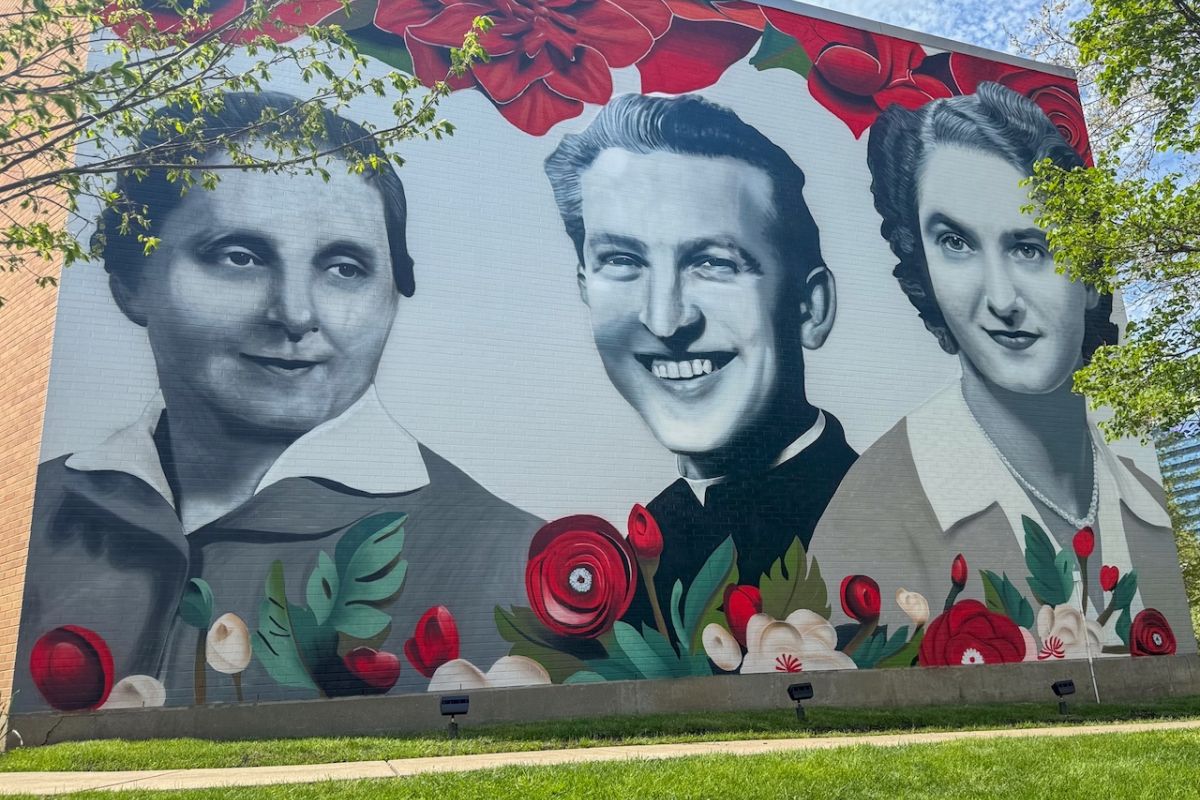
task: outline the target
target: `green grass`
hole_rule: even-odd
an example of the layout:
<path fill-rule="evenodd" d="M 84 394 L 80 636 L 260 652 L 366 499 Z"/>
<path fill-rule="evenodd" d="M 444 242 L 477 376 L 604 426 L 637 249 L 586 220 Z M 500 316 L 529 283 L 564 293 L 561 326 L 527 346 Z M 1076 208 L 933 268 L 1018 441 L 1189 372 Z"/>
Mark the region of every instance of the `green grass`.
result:
<path fill-rule="evenodd" d="M 538 800 L 542 798 L 602 798 L 652 800 L 656 798 L 821 798 L 1027 798 L 1053 800 L 1109 798 L 1144 798 L 1158 800 L 1196 796 L 1200 789 L 1200 731 L 1180 731 L 1008 740 L 967 741 L 893 748 L 850 747 L 833 750 L 743 757 L 712 756 L 661 761 L 614 762 L 552 767 L 513 767 L 478 772 L 419 776 L 414 778 L 172 792 L 133 791 L 120 793 L 120 800 L 364 800 L 378 798 L 487 798 L 491 800 Z M 111 793 L 83 793 L 72 796 L 114 800 Z"/>
<path fill-rule="evenodd" d="M 283 765 L 619 745 L 915 731 L 1023 727 L 1082 722 L 1200 717 L 1200 696 L 1124 704 L 1073 704 L 1071 718 L 1059 717 L 1054 703 L 873 709 L 811 708 L 807 724 L 799 724 L 791 710 L 597 718 L 513 725 L 472 727 L 468 719 L 462 724 L 461 739 L 451 742 L 441 733 L 411 736 L 337 737 L 218 742 L 192 739 L 137 741 L 104 740 L 19 749 L 0 755 L 0 772 L 165 769 Z"/>

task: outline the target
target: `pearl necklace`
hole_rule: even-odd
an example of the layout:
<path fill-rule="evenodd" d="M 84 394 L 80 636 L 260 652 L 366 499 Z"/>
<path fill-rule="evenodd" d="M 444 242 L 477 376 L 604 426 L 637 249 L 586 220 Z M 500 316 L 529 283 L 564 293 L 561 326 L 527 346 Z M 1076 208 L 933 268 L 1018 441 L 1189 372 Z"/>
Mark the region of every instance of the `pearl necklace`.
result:
<path fill-rule="evenodd" d="M 1095 521 L 1098 504 L 1099 485 L 1097 468 L 1098 454 L 1095 442 L 1089 435 L 1091 447 L 1093 470 L 1093 483 L 1090 504 L 1084 517 L 1074 517 L 1055 503 L 1019 473 L 995 443 L 968 407 L 968 414 L 971 420 L 1007 470 L 1025 490 L 1047 507 L 1051 511 L 1077 529 L 1092 526 Z"/>

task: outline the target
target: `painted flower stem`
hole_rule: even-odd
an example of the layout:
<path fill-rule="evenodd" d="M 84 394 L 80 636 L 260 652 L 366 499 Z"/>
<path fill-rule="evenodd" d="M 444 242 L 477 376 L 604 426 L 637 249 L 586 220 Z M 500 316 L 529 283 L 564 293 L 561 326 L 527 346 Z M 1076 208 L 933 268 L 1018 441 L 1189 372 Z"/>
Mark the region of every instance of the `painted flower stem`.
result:
<path fill-rule="evenodd" d="M 653 579 L 659 566 L 659 559 L 643 561 L 639 560 L 639 566 L 645 582 L 656 629 L 665 637 L 669 636 L 665 618 L 662 612 L 655 584 Z M 677 632 L 681 637 L 683 632 Z"/>
<path fill-rule="evenodd" d="M 1082 612 L 1086 617 L 1088 602 L 1088 586 L 1087 557 L 1085 556 L 1079 557 L 1081 592 L 1081 608 Z"/>
<path fill-rule="evenodd" d="M 244 702 L 242 683 L 242 672 L 232 674 L 232 680 L 235 691 L 236 700 L 239 702 Z"/>
<path fill-rule="evenodd" d="M 206 638 L 207 630 L 200 628 L 198 634 L 195 654 L 194 671 L 194 696 L 196 705 L 202 705 L 206 703 Z"/>
<path fill-rule="evenodd" d="M 1118 610 L 1114 604 L 1113 599 L 1110 599 L 1108 604 L 1098 617 L 1097 622 L 1102 628 L 1113 613 Z"/>
<path fill-rule="evenodd" d="M 956 584 L 954 584 L 947 596 L 944 606 L 943 612 L 948 612 L 955 602 L 964 587 Z"/>
<path fill-rule="evenodd" d="M 861 623 L 855 634 L 843 649 L 843 653 L 847 655 L 852 655 L 861 644 L 872 636 L 876 629 L 878 624 L 878 617 L 869 619 Z"/>

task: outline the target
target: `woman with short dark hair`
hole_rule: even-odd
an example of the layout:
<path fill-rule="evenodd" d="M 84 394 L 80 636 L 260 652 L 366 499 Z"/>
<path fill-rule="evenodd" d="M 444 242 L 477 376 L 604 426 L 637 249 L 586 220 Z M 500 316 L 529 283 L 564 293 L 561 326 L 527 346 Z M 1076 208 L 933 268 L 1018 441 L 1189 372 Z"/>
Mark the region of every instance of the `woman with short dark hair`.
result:
<path fill-rule="evenodd" d="M 892 105 L 871 129 L 868 152 L 876 208 L 883 218 L 881 231 L 899 261 L 892 274 L 944 351 L 959 358 L 961 377 L 891 429 L 864 454 L 848 474 L 814 534 L 813 551 L 826 577 L 835 582 L 848 574 L 866 574 L 878 581 L 894 622 L 904 621 L 898 605 L 888 602 L 901 589 L 925 594 L 931 606 L 947 593 L 951 562 L 960 552 L 972 568 L 1007 575 L 1025 591 L 1024 516 L 1040 524 L 1058 549 L 1070 550 L 1078 530 L 1092 529 L 1096 545 L 1069 604 L 1076 612 L 1043 606 L 1029 638 L 1028 658 L 1064 625 L 1075 626 L 1064 654 L 1080 658 L 1120 644 L 1114 614 L 1101 623 L 1096 612 L 1105 605 L 1098 573 L 1103 564 L 1143 576 L 1131 612 L 1155 605 L 1186 634 L 1190 627 L 1161 487 L 1113 452 L 1088 417 L 1086 399 L 1072 391 L 1072 377 L 1099 345 L 1116 342 L 1117 327 L 1109 320 L 1113 299 L 1057 270 L 1043 231 L 1037 227 L 1024 181 L 1043 158 L 1068 169 L 1082 167 L 1082 161 L 1034 102 L 997 84 L 983 83 L 975 94 L 934 101 L 914 111 Z M 964 596 L 984 598 L 980 579 L 968 580 Z"/>

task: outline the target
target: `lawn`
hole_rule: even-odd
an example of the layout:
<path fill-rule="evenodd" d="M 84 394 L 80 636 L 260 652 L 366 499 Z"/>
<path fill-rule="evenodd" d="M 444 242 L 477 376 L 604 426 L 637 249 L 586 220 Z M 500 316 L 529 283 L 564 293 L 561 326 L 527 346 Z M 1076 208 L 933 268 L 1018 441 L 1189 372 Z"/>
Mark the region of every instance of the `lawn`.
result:
<path fill-rule="evenodd" d="M 466 718 L 458 741 L 450 741 L 444 735 L 307 738 L 217 742 L 188 739 L 131 742 L 114 740 L 59 744 L 46 747 L 19 749 L 0 755 L 0 772 L 163 769 L 284 765 L 620 745 L 895 732 L 1022 727 L 1067 723 L 1200 717 L 1200 696 L 1125 704 L 1073 704 L 1071 718 L 1060 717 L 1054 703 L 876 709 L 810 708 L 807 723 L 798 723 L 791 710 L 594 718 L 568 721 L 473 727 Z"/>
<path fill-rule="evenodd" d="M 427 775 L 414 778 L 178 792 L 122 792 L 118 800 L 364 800 L 376 798 L 488 798 L 492 800 L 538 800 L 542 798 L 724 798 L 973 798 L 1044 798 L 1048 800 L 1195 797 L 1200 785 L 1200 731 L 1178 731 L 1009 740 L 969 741 L 893 748 L 851 747 L 833 750 L 743 757 L 711 756 L 663 761 L 639 761 L 528 768 L 515 767 L 470 773 Z M 111 793 L 83 793 L 72 796 L 114 799 Z"/>

